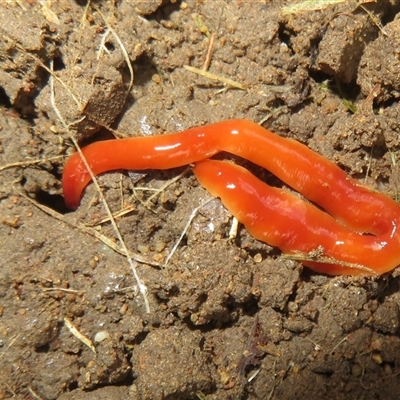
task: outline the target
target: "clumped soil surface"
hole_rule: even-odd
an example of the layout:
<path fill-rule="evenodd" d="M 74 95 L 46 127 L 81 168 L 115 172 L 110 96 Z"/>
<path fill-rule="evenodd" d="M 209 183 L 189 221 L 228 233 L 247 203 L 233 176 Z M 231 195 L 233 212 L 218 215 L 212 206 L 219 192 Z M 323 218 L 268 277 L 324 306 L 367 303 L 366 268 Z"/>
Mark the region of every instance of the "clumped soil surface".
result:
<path fill-rule="evenodd" d="M 216 198 L 200 208 L 185 231 L 193 211 L 211 198 L 186 168 L 136 175 L 121 171 L 102 175 L 98 180 L 142 283 L 146 286 L 150 312 L 146 312 L 144 298 L 94 185 L 89 185 L 78 209 L 71 213 L 64 205 L 60 180 L 66 158 L 75 151 L 72 137 L 82 146 L 101 139 L 161 134 L 232 118 L 244 118 L 259 122 L 277 134 L 298 140 L 333 161 L 355 178 L 397 200 L 399 196 L 400 68 L 400 0 L 370 2 L 347 1 L 314 9 L 284 8 L 294 2 L 273 1 L 173 0 L 67 1 L 1 1 L 0 56 L 0 399 L 281 399 L 395 399 L 400 392 L 399 279 L 397 271 L 378 278 L 329 277 L 304 269 L 300 263 L 283 257 L 278 250 L 253 239 L 240 224 L 235 238 L 229 239 L 231 216 Z M 244 160 L 240 161 L 260 177 L 274 183 L 269 175 Z M 186 70 L 186 65 L 205 70 L 219 79 Z M 236 86 L 226 85 L 222 79 L 234 80 Z"/>

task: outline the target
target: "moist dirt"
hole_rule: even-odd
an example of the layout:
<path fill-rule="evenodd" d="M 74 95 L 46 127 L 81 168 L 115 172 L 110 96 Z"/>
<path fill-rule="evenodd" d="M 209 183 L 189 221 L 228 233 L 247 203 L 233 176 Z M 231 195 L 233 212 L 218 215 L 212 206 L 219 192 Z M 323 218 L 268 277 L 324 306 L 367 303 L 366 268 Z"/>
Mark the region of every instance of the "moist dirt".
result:
<path fill-rule="evenodd" d="M 397 271 L 376 278 L 329 277 L 309 271 L 274 248 L 253 239 L 241 225 L 230 238 L 231 215 L 197 183 L 189 167 L 138 175 L 122 171 L 101 175 L 99 183 L 133 262 L 129 262 L 93 183 L 87 187 L 79 209 L 72 213 L 65 208 L 60 181 L 66 158 L 75 151 L 72 137 L 82 146 L 97 140 L 167 133 L 232 118 L 244 118 L 259 122 L 277 134 L 298 140 L 336 163 L 353 177 L 397 200 L 399 196 L 400 98 L 400 0 L 327 2 L 310 10 L 310 2 L 194 0 L 179 0 L 61 1 L 4 1 L 0 3 L 0 222 L 0 399 L 243 399 L 396 399 L 400 393 L 399 280 Z M 145 288 L 149 310 L 132 271 L 132 265 Z M 261 178 L 274 182 L 268 174 L 253 165 L 248 167 Z M 200 74 L 186 69 L 186 65 L 208 72 Z"/>

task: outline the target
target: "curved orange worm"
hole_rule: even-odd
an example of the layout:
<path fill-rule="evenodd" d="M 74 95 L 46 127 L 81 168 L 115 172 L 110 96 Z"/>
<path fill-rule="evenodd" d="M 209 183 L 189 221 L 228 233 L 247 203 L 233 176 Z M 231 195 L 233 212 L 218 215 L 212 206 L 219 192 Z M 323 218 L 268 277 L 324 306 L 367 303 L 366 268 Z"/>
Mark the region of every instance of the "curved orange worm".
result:
<path fill-rule="evenodd" d="M 400 218 L 400 206 L 385 195 L 371 191 L 350 177 L 333 163 L 296 141 L 280 137 L 250 121 L 244 120 L 230 120 L 171 134 L 96 142 L 82 149 L 83 153 L 94 174 L 120 169 L 136 170 L 155 169 L 166 169 L 194 163 L 193 171 L 200 183 L 213 195 L 221 198 L 222 202 L 255 238 L 280 248 L 284 253 L 310 255 L 303 264 L 319 272 L 335 275 L 381 274 L 390 271 L 400 264 L 400 233 L 398 229 Z M 66 204 L 71 209 L 78 207 L 83 190 L 91 179 L 79 154 L 75 153 L 67 160 L 63 175 L 63 187 Z M 319 205 L 324 211 L 284 189 L 271 187 L 258 179 L 245 169 L 230 162 L 209 160 L 214 155 L 222 151 L 232 153 L 267 169 L 310 201 Z M 322 256 L 323 263 L 318 261 L 318 256 Z"/>

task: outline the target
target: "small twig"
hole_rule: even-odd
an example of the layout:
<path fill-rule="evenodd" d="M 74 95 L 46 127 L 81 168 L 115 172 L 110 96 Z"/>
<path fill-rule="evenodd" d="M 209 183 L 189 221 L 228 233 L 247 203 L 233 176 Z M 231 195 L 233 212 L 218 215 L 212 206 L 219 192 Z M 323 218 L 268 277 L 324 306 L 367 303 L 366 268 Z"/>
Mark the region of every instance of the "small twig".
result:
<path fill-rule="evenodd" d="M 9 344 L 2 352 L 1 354 L 0 352 L 0 358 L 2 358 L 6 353 L 13 345 L 18 338 L 19 338 L 20 334 L 20 333 L 13 337 L 11 341 Z"/>
<path fill-rule="evenodd" d="M 341 266 L 349 268 L 363 271 L 373 275 L 377 275 L 377 273 L 373 270 L 360 264 L 346 262 L 334 259 L 333 258 L 324 256 L 323 249 L 317 249 L 308 253 L 304 253 L 298 252 L 291 254 L 282 254 L 280 258 L 298 261 L 310 261 L 318 263 L 324 263 Z"/>
<path fill-rule="evenodd" d="M 290 91 L 293 90 L 293 85 L 268 85 L 266 84 L 262 86 L 269 91 L 267 92 L 263 91 L 259 93 L 263 96 L 266 97 L 267 97 L 269 93 L 285 93 Z M 277 109 L 276 107 L 275 110 Z"/>
<path fill-rule="evenodd" d="M 130 213 L 135 210 L 136 210 L 136 206 L 134 205 L 129 205 L 119 211 L 113 213 L 114 220 L 115 219 L 116 219 L 126 215 Z M 110 221 L 110 219 L 108 216 L 101 219 L 97 220 L 92 223 L 87 223 L 86 226 L 89 227 L 94 227 L 102 225 Z"/>
<path fill-rule="evenodd" d="M 208 199 L 200 205 L 194 209 L 193 209 L 185 226 L 181 233 L 181 234 L 177 241 L 171 250 L 164 264 L 164 267 L 166 267 L 179 245 L 190 226 L 194 218 L 197 214 L 200 209 L 210 202 L 216 198 L 213 197 Z"/>
<path fill-rule="evenodd" d="M 228 86 L 236 88 L 242 90 L 247 91 L 247 88 L 243 85 L 237 82 L 227 78 L 216 75 L 207 71 L 190 66 L 187 65 L 183 65 L 184 68 L 189 71 L 200 75 L 209 79 L 215 80 L 220 82 Z"/>
<path fill-rule="evenodd" d="M 39 0 L 40 5 L 41 3 L 42 8 L 41 10 L 46 20 L 54 24 L 59 25 L 61 24 L 59 19 L 57 15 L 50 9 L 51 4 L 51 0 Z"/>
<path fill-rule="evenodd" d="M 78 330 L 72 323 L 69 319 L 65 317 L 64 322 L 67 327 L 73 336 L 74 336 L 80 341 L 88 347 L 92 352 L 96 354 L 96 350 L 91 340 L 78 331 Z"/>
<path fill-rule="evenodd" d="M 233 239 L 236 238 L 237 234 L 239 221 L 238 220 L 236 217 L 233 217 L 231 226 L 229 232 L 228 237 L 229 239 Z"/>
<path fill-rule="evenodd" d="M 186 167 L 184 171 L 172 179 L 166 182 L 161 188 L 157 189 L 155 189 L 156 191 L 156 193 L 149 197 L 144 204 L 145 204 L 146 207 L 153 199 L 154 198 L 164 191 L 166 188 L 180 179 L 188 173 L 191 169 L 190 167 Z M 139 189 L 140 188 L 135 188 L 135 190 Z M 146 190 L 152 190 L 150 189 L 146 188 L 148 189 Z"/>
<path fill-rule="evenodd" d="M 5 357 L 6 352 L 10 349 L 19 337 L 20 335 L 20 333 L 19 333 L 15 336 L 14 336 L 9 344 L 0 354 L 0 360 L 4 355 Z M 7 382 L 3 379 L 1 379 L 2 384 L 4 384 L 9 392 L 13 395 L 13 397 L 17 398 L 17 394 L 16 393 Z"/>
<path fill-rule="evenodd" d="M 24 5 L 25 0 L 16 0 L 16 2 L 20 7 L 23 11 L 27 12 L 28 11 L 26 7 Z M 8 0 L 9 3 L 12 3 L 13 0 L 9 1 L 11 0 Z"/>
<path fill-rule="evenodd" d="M 372 165 L 372 156 L 374 148 L 374 146 L 371 147 L 371 148 L 369 160 L 365 176 L 364 180 L 364 184 L 366 185 L 368 180 L 368 177 L 370 173 Z"/>
<path fill-rule="evenodd" d="M 316 351 L 320 351 L 322 348 L 322 346 L 313 340 L 309 338 L 306 338 L 306 340 L 307 340 L 315 346 L 314 349 Z"/>
<path fill-rule="evenodd" d="M 1 166 L 0 167 L 0 171 L 16 167 L 25 167 L 31 165 L 44 163 L 58 160 L 64 158 L 64 156 L 60 155 L 62 156 L 57 156 L 45 159 L 39 159 L 27 161 L 17 162 L 8 164 Z"/>
<path fill-rule="evenodd" d="M 373 114 L 373 102 L 376 97 L 380 94 L 381 90 L 381 86 L 380 84 L 376 84 L 372 89 L 368 95 L 359 107 L 358 110 L 362 114 L 366 116 Z"/>
<path fill-rule="evenodd" d="M 92 0 L 88 0 L 83 13 L 82 16 L 80 23 L 82 25 L 83 25 L 85 20 L 87 17 L 89 11 L 90 5 L 91 7 Z"/>
<path fill-rule="evenodd" d="M 397 169 L 398 171 L 397 157 L 396 153 L 393 152 L 389 150 L 388 149 L 390 157 L 392 166 L 391 174 L 392 172 L 392 175 L 394 171 L 392 170 L 395 169 L 397 173 Z M 396 184 L 392 184 L 394 192 L 395 192 L 395 201 L 398 202 L 399 200 L 397 185 Z"/>
<path fill-rule="evenodd" d="M 330 353 L 331 354 L 333 354 L 336 349 L 343 343 L 348 340 L 348 336 L 345 337 L 338 342 L 332 349 Z"/>
<path fill-rule="evenodd" d="M 110 53 L 107 48 L 106 49 L 105 43 L 110 32 L 108 29 L 103 35 L 100 45 L 99 44 L 99 49 L 97 53 L 96 59 L 99 60 L 103 53 L 104 52 L 108 53 L 106 54 L 110 54 Z"/>
<path fill-rule="evenodd" d="M 124 56 L 126 62 L 130 73 L 130 80 L 126 94 L 126 96 L 128 96 L 133 86 L 134 80 L 134 70 L 127 51 L 122 41 L 116 32 L 110 25 L 107 20 L 102 13 L 97 7 L 96 10 L 99 13 L 107 27 L 110 32 L 111 32 L 118 43 Z"/>
<path fill-rule="evenodd" d="M 71 289 L 59 287 L 54 287 L 50 288 L 42 288 L 42 291 L 45 292 L 61 291 L 67 293 L 82 294 L 86 293 L 86 291 L 82 291 Z"/>
<path fill-rule="evenodd" d="M 281 8 L 282 14 L 296 14 L 301 12 L 308 11 L 320 10 L 327 7 L 331 5 L 342 3 L 347 0 L 302 0 L 295 2 L 291 2 L 292 4 L 285 6 Z"/>
<path fill-rule="evenodd" d="M 253 372 L 247 380 L 248 383 L 251 383 L 256 377 L 260 372 L 261 370 L 260 368 L 254 371 Z"/>
<path fill-rule="evenodd" d="M 216 34 L 212 33 L 209 38 L 209 42 L 207 51 L 206 58 L 203 65 L 202 69 L 203 71 L 207 71 L 210 65 L 212 56 L 213 54 L 215 39 L 215 35 Z"/>
<path fill-rule="evenodd" d="M 32 388 L 32 387 L 29 386 L 27 389 L 32 397 L 37 400 L 43 400 L 43 397 L 39 396 Z"/>
<path fill-rule="evenodd" d="M 2 379 L 2 381 L 1 381 L 3 385 L 5 385 L 7 390 L 12 394 L 13 398 L 17 398 L 17 393 L 12 388 L 6 381 Z"/>
<path fill-rule="evenodd" d="M 357 6 L 364 10 L 371 19 L 372 21 L 381 32 L 384 36 L 388 36 L 382 25 L 381 21 L 378 19 L 376 15 L 375 15 L 371 12 L 361 3 Z"/>

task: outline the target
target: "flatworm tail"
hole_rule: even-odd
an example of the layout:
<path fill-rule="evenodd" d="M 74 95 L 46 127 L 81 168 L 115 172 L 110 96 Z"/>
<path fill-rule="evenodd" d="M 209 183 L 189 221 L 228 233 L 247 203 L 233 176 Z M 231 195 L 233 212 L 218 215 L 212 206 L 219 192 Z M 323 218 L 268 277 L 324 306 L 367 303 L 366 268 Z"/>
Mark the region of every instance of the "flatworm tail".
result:
<path fill-rule="evenodd" d="M 201 185 L 213 195 L 220 198 L 225 206 L 239 221 L 243 223 L 250 234 L 259 240 L 280 248 L 284 253 L 308 256 L 316 252 L 319 247 L 322 251 L 318 256 L 343 262 L 352 266 L 347 268 L 342 265 L 309 261 L 302 262 L 313 270 L 333 275 L 381 274 L 391 270 L 400 264 L 400 235 L 393 227 L 389 231 L 378 236 L 364 235 L 349 230 L 340 224 L 332 217 L 318 208 L 283 189 L 273 188 L 259 180 L 247 170 L 232 163 L 210 160 L 206 160 L 195 164 L 194 172 Z"/>

